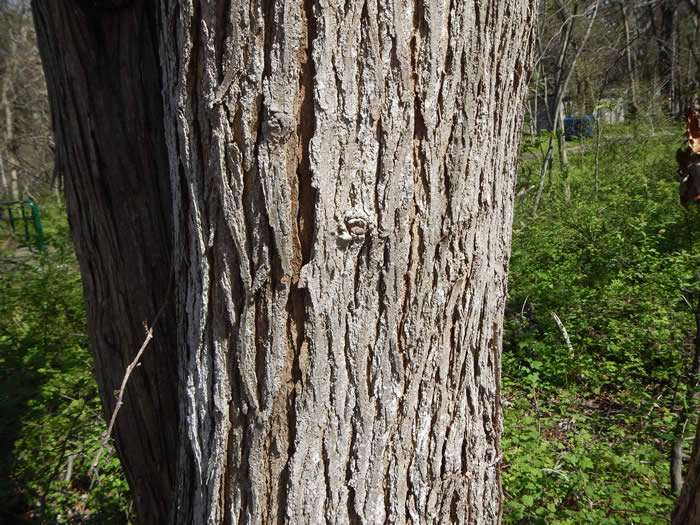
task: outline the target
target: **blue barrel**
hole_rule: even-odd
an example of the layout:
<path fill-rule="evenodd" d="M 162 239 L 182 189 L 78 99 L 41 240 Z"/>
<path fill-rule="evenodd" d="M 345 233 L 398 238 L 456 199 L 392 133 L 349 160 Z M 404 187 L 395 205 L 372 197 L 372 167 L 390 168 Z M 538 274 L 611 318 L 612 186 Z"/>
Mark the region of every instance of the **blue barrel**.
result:
<path fill-rule="evenodd" d="M 567 118 L 564 119 L 564 132 L 567 140 L 574 138 L 589 137 L 593 136 L 594 122 L 594 117 L 590 115 L 587 116 Z"/>

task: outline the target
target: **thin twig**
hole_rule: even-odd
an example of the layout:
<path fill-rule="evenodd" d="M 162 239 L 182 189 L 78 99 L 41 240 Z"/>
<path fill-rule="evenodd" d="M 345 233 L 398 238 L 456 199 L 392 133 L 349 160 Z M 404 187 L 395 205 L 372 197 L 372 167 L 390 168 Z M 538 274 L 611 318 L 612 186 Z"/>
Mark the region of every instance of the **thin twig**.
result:
<path fill-rule="evenodd" d="M 521 319 L 524 318 L 524 311 L 528 301 L 529 297 L 529 294 L 525 299 L 522 305 L 521 311 L 520 313 Z"/>
<path fill-rule="evenodd" d="M 113 428 L 115 424 L 117 415 L 123 403 L 123 397 L 126 386 L 133 369 L 139 366 L 139 362 L 149 343 L 153 336 L 153 330 L 165 308 L 168 303 L 168 299 L 173 281 L 173 274 L 174 270 L 171 265 L 170 272 L 170 277 L 164 299 L 153 320 L 151 327 L 149 328 L 146 321 L 143 321 L 143 326 L 146 332 L 146 336 L 140 348 L 135 357 L 126 370 L 120 388 L 117 392 L 118 396 L 116 405 L 112 414 L 108 428 L 103 438 L 97 454 L 89 470 L 93 477 L 91 484 L 91 489 L 98 478 L 98 473 L 97 466 L 101 457 L 111 438 Z"/>
<path fill-rule="evenodd" d="M 113 411 L 108 428 L 103 438 L 101 445 L 91 466 L 90 471 L 93 476 L 92 484 L 96 481 L 98 476 L 97 466 L 101 457 L 109 442 L 116 419 L 120 409 L 123 404 L 123 397 L 127 383 L 133 370 L 137 367 L 142 356 L 149 343 L 153 337 L 153 327 L 148 327 L 144 320 L 144 327 L 146 331 L 146 336 L 136 356 L 126 369 L 118 394 L 117 402 Z"/>

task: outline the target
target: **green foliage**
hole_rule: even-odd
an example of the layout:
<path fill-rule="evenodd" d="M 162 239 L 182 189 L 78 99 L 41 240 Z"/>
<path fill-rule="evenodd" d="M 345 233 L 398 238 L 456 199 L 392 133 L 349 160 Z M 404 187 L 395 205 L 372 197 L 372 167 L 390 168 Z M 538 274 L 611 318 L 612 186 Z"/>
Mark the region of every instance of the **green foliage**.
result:
<path fill-rule="evenodd" d="M 60 203 L 49 203 L 41 208 L 49 249 L 38 256 L 19 249 L 4 249 L 0 254 L 0 405 L 4 418 L 0 441 L 0 497 L 4 503 L 0 512 L 0 522 L 60 522 L 124 523 L 128 521 L 128 489 L 118 461 L 113 453 L 101 462 L 99 479 L 93 485 L 88 470 L 97 452 L 105 427 L 95 381 L 90 366 L 92 359 L 88 351 L 81 283 L 75 256 L 70 245 L 64 211 Z"/>
<path fill-rule="evenodd" d="M 567 202 L 561 179 L 556 171 L 538 215 L 530 218 L 531 194 L 516 203 L 509 296 L 504 341 L 503 378 L 506 401 L 504 449 L 507 465 L 504 475 L 506 523 L 666 523 L 674 502 L 669 490 L 669 451 L 683 389 L 682 381 L 691 363 L 695 328 L 693 313 L 699 261 L 700 212 L 695 208 L 686 211 L 679 206 L 675 151 L 682 139 L 680 127 L 658 131 L 652 139 L 641 139 L 635 127 L 612 126 L 612 133 L 601 143 L 598 194 L 594 190 L 594 141 L 580 141 L 569 155 L 571 164 L 568 170 L 572 198 Z M 536 184 L 537 168 L 523 169 L 519 183 L 526 187 Z M 550 312 L 558 314 L 571 340 L 570 350 Z"/>

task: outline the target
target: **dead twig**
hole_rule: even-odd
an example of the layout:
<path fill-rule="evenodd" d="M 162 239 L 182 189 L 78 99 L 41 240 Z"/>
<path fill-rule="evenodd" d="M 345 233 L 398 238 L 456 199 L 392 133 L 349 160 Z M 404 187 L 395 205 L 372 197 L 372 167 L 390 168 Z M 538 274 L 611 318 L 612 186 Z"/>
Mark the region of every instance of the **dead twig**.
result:
<path fill-rule="evenodd" d="M 574 349 L 572 345 L 567 331 L 564 325 L 558 316 L 554 311 L 549 312 L 559 328 L 561 332 L 570 353 L 570 356 L 573 357 L 574 353 Z"/>
<path fill-rule="evenodd" d="M 97 480 L 99 473 L 97 467 L 98 463 L 110 440 L 119 410 L 123 404 L 123 398 L 127 383 L 133 370 L 140 365 L 140 360 L 153 336 L 153 329 L 156 325 L 168 302 L 168 299 L 173 281 L 173 268 L 171 265 L 170 276 L 165 298 L 156 314 L 150 327 L 144 319 L 143 326 L 146 332 L 146 336 L 135 357 L 126 369 L 120 388 L 116 392 L 117 396 L 117 402 L 113 411 L 108 428 L 103 437 L 102 442 L 94 460 L 89 470 L 92 476 L 91 484 L 91 488 Z"/>
<path fill-rule="evenodd" d="M 132 362 L 127 367 L 119 390 L 117 391 L 118 395 L 116 404 L 110 420 L 108 428 L 102 440 L 102 443 L 90 468 L 90 472 L 93 478 L 91 484 L 94 484 L 98 477 L 98 473 L 97 466 L 102 455 L 108 444 L 120 409 L 123 404 L 123 397 L 127 383 L 133 370 L 140 364 L 139 362 L 149 343 L 153 337 L 153 325 L 149 328 L 144 320 L 143 326 L 146 331 L 146 336 L 140 348 Z M 160 314 L 160 310 L 154 320 L 154 324 Z"/>

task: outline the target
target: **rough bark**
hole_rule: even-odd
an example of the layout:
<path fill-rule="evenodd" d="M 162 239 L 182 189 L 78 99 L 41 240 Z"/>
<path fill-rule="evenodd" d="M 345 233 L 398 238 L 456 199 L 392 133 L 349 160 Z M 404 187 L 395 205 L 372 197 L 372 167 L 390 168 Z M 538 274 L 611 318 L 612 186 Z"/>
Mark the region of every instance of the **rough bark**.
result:
<path fill-rule="evenodd" d="M 121 8 L 83 8 L 101 21 L 115 15 L 129 20 L 159 43 L 160 87 L 148 63 L 140 100 L 163 93 L 163 144 L 167 145 L 169 181 L 160 158 L 136 193 L 147 192 L 160 214 L 171 204 L 173 218 L 147 217 L 153 228 L 172 228 L 173 234 L 150 232 L 163 260 L 150 265 L 166 274 L 171 253 L 174 265 L 174 309 L 165 315 L 174 331 L 160 337 L 177 357 L 177 381 L 169 376 L 164 392 L 177 402 L 177 417 L 168 411 L 167 431 L 172 435 L 159 459 L 176 466 L 169 516 L 143 502 L 138 512 L 168 523 L 447 523 L 496 523 L 500 518 L 500 354 L 516 160 L 530 57 L 534 6 L 523 0 L 492 2 L 295 1 L 159 1 L 156 25 L 144 1 Z M 75 242 L 89 245 L 85 208 L 110 209 L 101 192 L 72 183 Z M 63 19 L 64 27 L 45 27 L 43 32 L 71 40 L 86 31 Z M 109 268 L 117 252 L 79 251 L 84 271 L 96 270 L 85 262 L 96 256 Z M 84 128 L 91 114 L 77 113 L 70 131 L 62 130 L 71 114 L 55 117 L 60 135 Z M 113 277 L 100 273 L 85 290 L 95 295 Z M 96 352 L 103 352 L 93 304 L 89 302 Z M 154 364 L 173 371 L 169 361 L 144 363 L 141 381 L 148 381 Z M 153 315 L 162 292 L 130 319 Z M 136 471 L 143 467 L 121 446 L 123 461 Z M 49 67 L 49 82 L 73 89 Z M 148 275 L 138 284 L 122 275 L 125 285 L 150 287 Z M 161 128 L 151 122 L 150 139 L 157 141 Z M 135 258 L 151 256 L 147 247 L 135 248 Z M 90 151 L 77 137 L 73 146 L 82 153 Z M 140 410 L 142 400 L 131 397 L 132 411 Z M 164 349 L 150 353 L 152 360 L 163 360 Z M 34 0 L 47 12 L 55 2 Z M 103 177 L 86 170 L 72 177 Z M 128 111 L 140 101 L 134 91 Z M 139 476 L 129 477 L 138 494 Z M 64 101 L 54 92 L 54 107 Z"/>
<path fill-rule="evenodd" d="M 134 357 L 145 336 L 143 321 L 149 324 L 167 299 L 172 253 L 172 209 L 167 152 L 164 142 L 160 73 L 155 30 L 155 12 L 148 2 L 135 2 L 128 10 L 97 6 L 98 2 L 59 0 L 33 1 L 33 10 L 41 56 L 46 75 L 56 144 L 56 169 L 65 176 L 65 195 L 73 238 L 81 268 L 87 309 L 90 344 L 95 356 L 95 368 L 102 401 L 108 418 L 113 410 L 124 370 Z M 177 384 L 174 304 L 170 300 L 155 330 L 154 338 L 140 368 L 130 380 L 116 426 L 116 445 L 135 499 L 136 510 L 143 523 L 162 523 L 171 506 L 177 431 Z"/>

